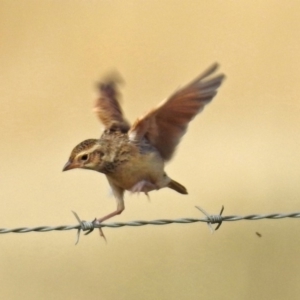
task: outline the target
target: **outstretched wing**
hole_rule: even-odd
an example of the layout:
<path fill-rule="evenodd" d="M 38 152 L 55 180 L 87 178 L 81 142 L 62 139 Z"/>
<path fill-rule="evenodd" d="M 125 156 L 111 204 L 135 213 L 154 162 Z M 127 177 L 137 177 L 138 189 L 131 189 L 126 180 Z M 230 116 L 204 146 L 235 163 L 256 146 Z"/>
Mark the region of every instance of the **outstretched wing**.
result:
<path fill-rule="evenodd" d="M 111 76 L 102 82 L 98 83 L 97 86 L 99 94 L 95 104 L 94 111 L 104 126 L 106 130 L 111 130 L 115 131 L 119 130 L 123 132 L 127 132 L 129 130 L 130 126 L 126 119 L 124 118 L 121 107 L 119 103 L 118 98 L 119 94 L 117 86 L 120 80 L 119 81 L 115 74 L 114 76 Z"/>
<path fill-rule="evenodd" d="M 217 70 L 219 64 L 214 64 L 207 70 L 190 83 L 176 92 L 166 100 L 161 103 L 145 115 L 138 119 L 136 121 L 129 131 L 129 139 L 138 141 L 144 137 L 149 140 L 151 144 L 157 148 L 164 160 L 170 160 L 181 138 L 185 133 L 189 123 L 197 114 L 203 110 L 204 106 L 210 102 L 217 93 L 217 90 L 226 76 L 221 75 L 211 78 L 207 78 Z"/>

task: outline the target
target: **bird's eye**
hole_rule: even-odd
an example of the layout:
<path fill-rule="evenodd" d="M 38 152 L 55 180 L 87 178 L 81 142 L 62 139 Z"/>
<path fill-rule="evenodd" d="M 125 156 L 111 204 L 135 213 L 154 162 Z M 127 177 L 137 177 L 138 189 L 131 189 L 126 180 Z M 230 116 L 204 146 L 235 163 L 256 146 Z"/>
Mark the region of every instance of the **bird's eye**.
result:
<path fill-rule="evenodd" d="M 87 154 L 83 154 L 85 155 L 82 155 L 80 159 L 83 161 L 86 161 L 88 159 L 88 155 Z"/>

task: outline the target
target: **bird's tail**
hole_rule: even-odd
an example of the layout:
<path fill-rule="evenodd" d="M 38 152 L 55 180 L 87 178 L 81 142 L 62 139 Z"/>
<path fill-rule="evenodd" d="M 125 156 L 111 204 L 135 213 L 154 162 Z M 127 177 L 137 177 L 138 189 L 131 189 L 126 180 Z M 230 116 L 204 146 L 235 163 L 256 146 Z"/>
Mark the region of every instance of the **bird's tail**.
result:
<path fill-rule="evenodd" d="M 184 186 L 177 182 L 171 179 L 171 180 L 167 187 L 168 187 L 178 192 L 179 193 L 184 194 L 188 194 L 187 190 Z"/>

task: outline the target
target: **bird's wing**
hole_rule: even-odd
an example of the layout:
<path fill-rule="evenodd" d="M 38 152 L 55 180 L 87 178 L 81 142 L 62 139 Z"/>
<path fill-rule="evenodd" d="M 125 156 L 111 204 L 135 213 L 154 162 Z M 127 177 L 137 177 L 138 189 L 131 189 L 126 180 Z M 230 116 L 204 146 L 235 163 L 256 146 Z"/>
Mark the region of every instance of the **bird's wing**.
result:
<path fill-rule="evenodd" d="M 119 94 L 117 86 L 119 81 L 115 75 L 109 77 L 105 80 L 97 84 L 98 91 L 99 95 L 98 95 L 94 109 L 94 111 L 105 128 L 106 129 L 115 131 L 119 130 L 123 132 L 127 132 L 129 130 L 130 126 L 126 119 L 124 118 L 121 107 L 119 103 L 118 98 Z"/>
<path fill-rule="evenodd" d="M 197 114 L 203 110 L 204 106 L 210 102 L 214 97 L 225 76 L 222 74 L 211 78 L 207 78 L 217 70 L 219 64 L 214 64 L 208 69 L 194 80 L 193 81 L 177 91 L 166 100 L 162 102 L 156 107 L 140 118 L 139 117 L 129 131 L 129 136 L 131 140 L 139 140 L 145 137 L 152 145 L 156 147 L 165 161 L 170 160 L 181 138 L 186 132 L 188 124 Z"/>

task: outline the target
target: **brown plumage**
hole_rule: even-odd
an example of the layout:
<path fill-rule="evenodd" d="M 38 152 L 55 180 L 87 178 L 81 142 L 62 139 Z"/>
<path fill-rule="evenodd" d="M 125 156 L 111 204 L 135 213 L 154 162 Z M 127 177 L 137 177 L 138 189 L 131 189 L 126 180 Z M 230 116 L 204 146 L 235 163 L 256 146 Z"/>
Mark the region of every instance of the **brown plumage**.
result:
<path fill-rule="evenodd" d="M 145 192 L 147 195 L 150 191 L 168 187 L 182 194 L 187 194 L 186 188 L 169 177 L 164 171 L 164 163 L 171 159 L 177 146 L 187 129 L 188 124 L 214 97 L 225 76 L 221 75 L 209 78 L 217 69 L 218 65 L 214 64 L 207 70 L 190 83 L 177 91 L 166 100 L 137 120 L 131 127 L 123 115 L 118 99 L 117 81 L 111 78 L 98 85 L 99 95 L 94 110 L 104 127 L 104 132 L 99 139 L 92 139 L 84 141 L 74 148 L 67 163 L 64 167 L 64 171 L 76 168 L 80 168 L 94 170 L 105 174 L 117 201 L 117 210 L 95 221 L 102 222 L 122 212 L 125 208 L 123 196 L 125 189 L 134 193 Z"/>

